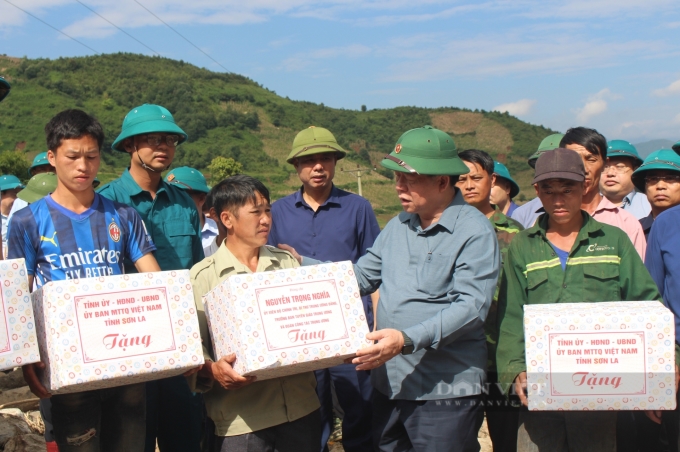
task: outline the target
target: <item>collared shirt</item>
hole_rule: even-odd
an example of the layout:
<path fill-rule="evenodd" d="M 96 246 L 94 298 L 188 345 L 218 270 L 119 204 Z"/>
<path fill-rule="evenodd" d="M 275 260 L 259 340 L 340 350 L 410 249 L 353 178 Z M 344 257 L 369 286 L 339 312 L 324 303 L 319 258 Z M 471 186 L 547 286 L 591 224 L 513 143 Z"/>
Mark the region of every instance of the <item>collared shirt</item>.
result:
<path fill-rule="evenodd" d="M 489 219 L 496 233 L 501 257 L 501 271 L 492 303 L 485 322 L 485 331 L 487 343 L 488 365 L 488 372 L 496 372 L 495 360 L 498 328 L 497 319 L 498 296 L 499 294 L 503 268 L 503 264 L 506 260 L 509 247 L 511 242 L 515 235 L 524 229 L 520 223 L 506 216 L 500 209 L 496 208 L 493 214 Z"/>
<path fill-rule="evenodd" d="M 98 192 L 105 197 L 133 207 L 141 216 L 152 239 L 157 249 L 154 254 L 162 271 L 188 269 L 204 258 L 203 250 L 199 233 L 200 225 L 198 214 L 194 202 L 182 189 L 167 183 L 161 179 L 155 198 L 151 198 L 149 192 L 142 190 L 126 169 L 120 177 L 101 188 Z M 129 260 L 125 260 L 125 273 L 135 273 L 136 269 Z"/>
<path fill-rule="evenodd" d="M 654 222 L 654 218 L 652 214 L 650 213 L 649 215 L 645 217 L 640 219 L 639 221 L 646 239 L 648 241 L 647 246 L 647 250 L 649 247 L 649 236 L 652 226 Z"/>
<path fill-rule="evenodd" d="M 371 380 L 374 388 L 392 399 L 419 400 L 432 400 L 480 394 L 483 383 L 487 357 L 484 323 L 496 286 L 500 263 L 498 242 L 490 221 L 476 209 L 465 202 L 460 191 L 456 189 L 456 195 L 437 222 L 423 229 L 418 215 L 403 212 L 389 222 L 368 251 L 355 265 L 355 271 L 362 293 L 369 293 L 380 288 L 377 318 L 378 329 L 392 328 L 403 331 L 414 343 L 414 353 L 410 355 L 398 355 L 371 372 Z"/>
<path fill-rule="evenodd" d="M 598 222 L 582 210 L 584 221 L 568 257 L 566 269 L 562 269 L 560 261 L 547 238 L 548 214 L 541 216 L 535 226 L 516 235 L 510 246 L 504 267 L 502 285 L 505 289 L 499 296 L 499 318 L 500 330 L 497 351 L 497 363 L 500 383 L 507 389 L 518 374 L 526 370 L 523 319 L 523 305 L 536 304 L 660 300 L 657 288 L 625 233 L 618 228 Z"/>
<path fill-rule="evenodd" d="M 645 193 L 642 193 L 634 189 L 632 192 L 625 196 L 621 204 L 621 208 L 631 213 L 639 220 L 650 214 L 651 210 L 651 206 Z"/>
<path fill-rule="evenodd" d="M 536 220 L 544 211 L 540 198 L 536 197 L 514 210 L 514 212 L 509 216 L 514 220 L 518 221 L 524 228 L 529 228 L 533 226 Z"/>
<path fill-rule="evenodd" d="M 312 371 L 299 374 L 256 382 L 242 388 L 233 390 L 226 390 L 216 383 L 205 393 L 204 398 L 209 417 L 215 422 L 217 436 L 234 436 L 256 431 L 298 419 L 319 408 L 319 401 L 315 391 L 316 379 Z M 220 358 L 214 355 L 201 297 L 231 275 L 247 273 L 252 273 L 250 269 L 239 261 L 228 249 L 225 242 L 216 253 L 195 265 L 191 270 L 191 280 L 193 288 L 205 358 L 214 361 Z M 257 272 L 298 267 L 298 262 L 287 252 L 271 247 L 260 247 Z"/>
<path fill-rule="evenodd" d="M 203 251 L 205 256 L 207 257 L 213 254 L 217 249 L 218 245 L 216 245 L 215 240 L 219 233 L 216 222 L 210 218 L 204 217 L 205 222 L 201 231 L 201 239 Z"/>
<path fill-rule="evenodd" d="M 322 261 L 338 261 L 349 260 L 355 263 L 374 242 L 379 233 L 380 229 L 370 203 L 364 198 L 333 186 L 329 197 L 315 212 L 304 199 L 302 189 L 273 203 L 272 208 L 272 225 L 268 240 L 269 245 L 287 244 L 295 248 L 298 253 Z M 373 325 L 373 315 L 370 296 L 363 296 L 362 300 L 369 327 Z"/>
<path fill-rule="evenodd" d="M 680 224 L 680 206 L 675 206 L 659 214 L 654 221 L 654 225 L 651 229 L 645 263 L 663 298 L 665 305 L 673 312 L 675 321 L 676 353 L 676 364 L 680 364 L 680 349 L 678 345 L 680 341 L 680 240 L 678 240 L 678 224 Z"/>
<path fill-rule="evenodd" d="M 602 223 L 617 227 L 624 231 L 628 236 L 639 255 L 644 261 L 646 249 L 646 240 L 641 226 L 638 220 L 630 213 L 617 206 L 607 199 L 606 197 L 602 196 L 602 199 L 593 213 L 592 218 Z"/>
<path fill-rule="evenodd" d="M 510 205 L 506 214 L 505 215 L 509 217 L 510 217 L 515 210 L 519 207 L 514 201 L 510 201 Z"/>

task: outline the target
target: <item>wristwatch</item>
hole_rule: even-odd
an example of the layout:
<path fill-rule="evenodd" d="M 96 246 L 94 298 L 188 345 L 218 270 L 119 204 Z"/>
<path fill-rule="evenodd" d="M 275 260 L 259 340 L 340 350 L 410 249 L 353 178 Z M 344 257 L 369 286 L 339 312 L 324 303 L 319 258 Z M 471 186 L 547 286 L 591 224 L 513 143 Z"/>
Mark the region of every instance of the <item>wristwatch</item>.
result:
<path fill-rule="evenodd" d="M 412 340 L 402 331 L 401 331 L 404 341 L 404 345 L 402 348 L 401 354 L 404 355 L 409 355 L 413 353 L 414 349 L 414 345 Z"/>

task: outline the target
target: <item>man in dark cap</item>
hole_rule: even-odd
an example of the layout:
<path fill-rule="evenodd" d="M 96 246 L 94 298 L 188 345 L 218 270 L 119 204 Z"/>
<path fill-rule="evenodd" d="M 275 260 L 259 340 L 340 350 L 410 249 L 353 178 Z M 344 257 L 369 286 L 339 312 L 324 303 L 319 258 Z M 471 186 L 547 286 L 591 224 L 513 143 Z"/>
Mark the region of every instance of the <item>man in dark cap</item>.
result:
<path fill-rule="evenodd" d="M 504 266 L 499 299 L 499 337 L 497 349 L 497 364 L 500 382 L 512 393 L 516 393 L 524 405 L 528 404 L 527 396 L 523 308 L 527 304 L 654 300 L 660 300 L 659 292 L 627 235 L 621 229 L 597 222 L 582 208 L 583 196 L 586 189 L 586 171 L 579 153 L 568 149 L 558 148 L 539 157 L 535 169 L 534 186 L 545 210 L 534 226 L 517 234 L 510 246 Z M 591 452 L 615 449 L 617 413 L 613 411 L 521 411 L 518 437 L 518 451 L 542 451 L 573 450 Z"/>

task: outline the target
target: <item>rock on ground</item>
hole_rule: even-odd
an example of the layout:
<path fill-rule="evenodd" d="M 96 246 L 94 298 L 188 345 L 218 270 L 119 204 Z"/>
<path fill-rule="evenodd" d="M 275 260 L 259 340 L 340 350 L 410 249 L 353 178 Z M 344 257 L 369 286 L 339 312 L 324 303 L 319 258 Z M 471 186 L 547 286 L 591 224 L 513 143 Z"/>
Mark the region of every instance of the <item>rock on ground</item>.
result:
<path fill-rule="evenodd" d="M 0 416 L 0 449 L 6 445 L 12 438 L 18 435 L 29 434 L 32 432 L 24 420 L 11 416 Z"/>
<path fill-rule="evenodd" d="M 9 440 L 5 445 L 4 452 L 46 452 L 46 444 L 44 438 L 40 435 L 30 433 L 28 434 L 18 435 Z"/>

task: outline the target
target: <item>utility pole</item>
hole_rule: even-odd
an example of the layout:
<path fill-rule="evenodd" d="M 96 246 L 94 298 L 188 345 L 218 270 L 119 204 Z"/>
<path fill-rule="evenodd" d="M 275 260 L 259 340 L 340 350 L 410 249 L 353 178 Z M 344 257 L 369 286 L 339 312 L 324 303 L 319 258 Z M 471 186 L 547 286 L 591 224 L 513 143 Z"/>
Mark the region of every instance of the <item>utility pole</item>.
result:
<path fill-rule="evenodd" d="M 362 173 L 365 174 L 370 172 L 371 170 L 370 168 L 362 168 L 358 163 L 356 169 L 345 170 L 343 167 L 341 170 L 341 172 L 349 173 L 357 177 L 358 185 L 358 195 L 363 197 L 362 190 L 362 185 L 361 181 Z M 373 170 L 377 170 L 374 166 Z"/>

